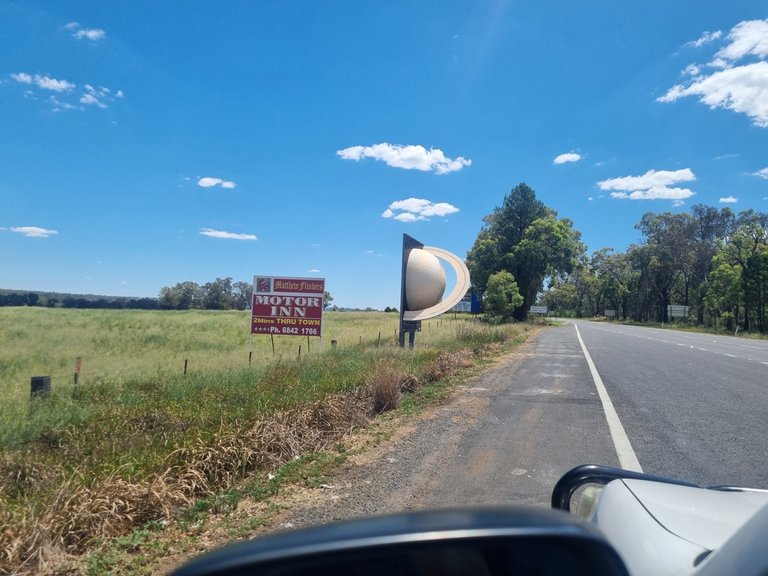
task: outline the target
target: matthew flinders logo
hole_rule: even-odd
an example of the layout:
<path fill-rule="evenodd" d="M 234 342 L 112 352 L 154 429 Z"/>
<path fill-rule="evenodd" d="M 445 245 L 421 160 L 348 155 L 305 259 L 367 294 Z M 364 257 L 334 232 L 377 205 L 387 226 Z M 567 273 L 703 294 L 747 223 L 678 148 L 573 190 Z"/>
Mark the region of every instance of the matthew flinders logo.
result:
<path fill-rule="evenodd" d="M 263 293 L 267 293 L 272 292 L 272 277 L 262 277 L 261 278 L 257 278 L 256 283 L 256 292 Z"/>

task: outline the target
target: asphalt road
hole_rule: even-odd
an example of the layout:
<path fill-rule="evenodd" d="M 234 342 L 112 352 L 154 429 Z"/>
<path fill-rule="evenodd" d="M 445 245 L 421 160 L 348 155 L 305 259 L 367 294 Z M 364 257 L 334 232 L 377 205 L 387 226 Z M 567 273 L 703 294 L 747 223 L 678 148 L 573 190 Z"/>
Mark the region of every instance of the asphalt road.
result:
<path fill-rule="evenodd" d="M 630 452 L 644 471 L 707 485 L 742 485 L 767 488 L 768 454 L 768 343 L 580 321 L 557 326 L 545 330 L 486 373 L 461 387 L 450 400 L 410 423 L 393 438 L 350 461 L 321 491 L 299 494 L 282 520 L 282 528 L 416 509 L 484 504 L 521 504 L 548 505 L 552 488 L 560 475 L 584 462 L 619 466 L 621 462 L 614 438 L 616 424 L 611 425 L 587 358 L 588 353 L 603 384 Z"/>
<path fill-rule="evenodd" d="M 665 330 L 577 321 L 579 331 L 610 396 L 644 472 L 680 478 L 706 485 L 726 484 L 768 487 L 768 342 Z"/>

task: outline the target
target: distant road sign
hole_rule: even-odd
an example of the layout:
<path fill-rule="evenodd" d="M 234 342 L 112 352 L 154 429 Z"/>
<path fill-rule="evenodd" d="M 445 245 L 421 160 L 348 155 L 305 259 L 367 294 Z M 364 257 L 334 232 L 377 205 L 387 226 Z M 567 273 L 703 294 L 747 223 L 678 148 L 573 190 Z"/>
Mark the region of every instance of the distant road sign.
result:
<path fill-rule="evenodd" d="M 616 310 L 606 309 L 604 315 L 608 318 L 615 318 L 616 316 Z"/>
<path fill-rule="evenodd" d="M 667 309 L 669 318 L 687 318 L 689 314 L 689 306 L 679 305 L 668 305 Z"/>
<path fill-rule="evenodd" d="M 545 306 L 531 306 L 530 309 L 530 313 L 533 314 L 546 314 L 547 312 L 547 307 Z"/>

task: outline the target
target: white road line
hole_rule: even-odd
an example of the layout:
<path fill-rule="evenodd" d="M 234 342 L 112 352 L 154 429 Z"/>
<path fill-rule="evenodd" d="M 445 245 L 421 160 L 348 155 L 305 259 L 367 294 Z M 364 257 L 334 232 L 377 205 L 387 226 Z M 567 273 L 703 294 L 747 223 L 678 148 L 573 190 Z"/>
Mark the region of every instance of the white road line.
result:
<path fill-rule="evenodd" d="M 621 467 L 625 469 L 639 472 L 643 472 L 632 446 L 599 374 L 584 343 L 577 325 L 573 323 L 580 344 L 594 381 L 604 410 L 611 435 L 619 460 Z"/>
<path fill-rule="evenodd" d="M 725 355 L 725 356 L 733 358 L 737 358 L 737 356 L 732 354 L 727 353 L 723 355 Z"/>

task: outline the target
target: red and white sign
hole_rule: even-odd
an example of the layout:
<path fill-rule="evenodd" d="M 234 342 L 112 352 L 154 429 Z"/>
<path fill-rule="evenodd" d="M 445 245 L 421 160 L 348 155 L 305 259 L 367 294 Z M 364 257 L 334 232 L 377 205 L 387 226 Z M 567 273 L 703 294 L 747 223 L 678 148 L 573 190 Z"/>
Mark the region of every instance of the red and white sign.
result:
<path fill-rule="evenodd" d="M 322 318 L 324 303 L 325 279 L 255 276 L 253 288 L 251 334 L 262 334 L 310 336 L 321 336 Z"/>

